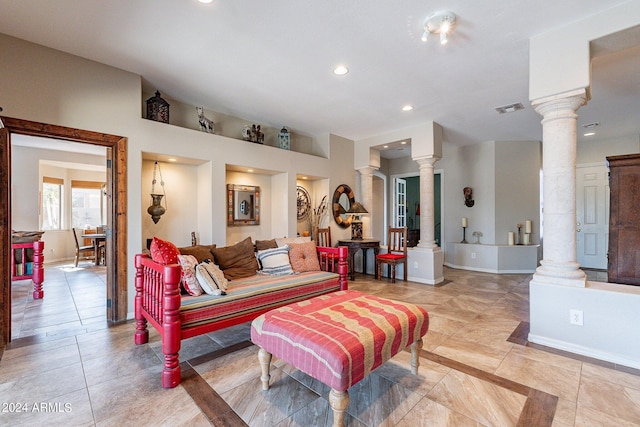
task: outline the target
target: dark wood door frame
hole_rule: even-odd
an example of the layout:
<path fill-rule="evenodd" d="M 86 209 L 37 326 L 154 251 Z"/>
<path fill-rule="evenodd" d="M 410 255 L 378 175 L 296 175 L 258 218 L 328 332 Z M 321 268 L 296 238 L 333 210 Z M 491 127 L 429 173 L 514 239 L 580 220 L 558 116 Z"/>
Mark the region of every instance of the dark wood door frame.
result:
<path fill-rule="evenodd" d="M 107 240 L 107 259 L 111 260 L 107 265 L 107 321 L 112 322 L 126 321 L 127 309 L 127 184 L 127 138 L 119 136 L 6 117 L 0 117 L 6 128 L 0 130 L 0 257 L 2 261 L 0 265 L 0 347 L 6 345 L 11 339 L 11 281 L 10 258 L 11 228 L 11 133 L 20 134 L 98 145 L 106 148 L 107 176 L 107 191 L 108 227 L 112 235 Z M 46 274 L 43 288 L 46 297 Z"/>

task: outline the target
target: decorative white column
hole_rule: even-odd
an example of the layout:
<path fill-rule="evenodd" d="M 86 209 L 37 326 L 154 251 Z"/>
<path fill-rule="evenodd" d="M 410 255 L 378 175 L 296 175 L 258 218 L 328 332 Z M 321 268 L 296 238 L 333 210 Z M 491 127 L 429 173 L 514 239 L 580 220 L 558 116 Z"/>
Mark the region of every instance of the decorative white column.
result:
<path fill-rule="evenodd" d="M 553 96 L 533 101 L 532 105 L 539 114 L 543 116 L 543 190 L 544 209 L 543 214 L 544 233 L 543 244 L 543 258 L 533 277 L 533 281 L 581 287 L 586 286 L 586 276 L 577 263 L 576 242 L 576 175 L 577 109 L 586 103 L 586 91 L 581 89 L 564 94 Z"/>
<path fill-rule="evenodd" d="M 438 247 L 435 241 L 435 235 L 434 188 L 434 164 L 439 158 L 432 156 L 428 156 L 414 159 L 419 165 L 420 179 L 420 240 L 418 246 L 424 248 L 434 248 Z"/>
<path fill-rule="evenodd" d="M 361 216 L 363 224 L 363 239 L 372 239 L 372 218 L 375 213 L 373 209 L 373 174 L 376 169 L 372 167 L 363 167 L 357 169 L 360 174 L 360 189 L 361 191 L 360 200 L 357 199 L 369 213 Z"/>

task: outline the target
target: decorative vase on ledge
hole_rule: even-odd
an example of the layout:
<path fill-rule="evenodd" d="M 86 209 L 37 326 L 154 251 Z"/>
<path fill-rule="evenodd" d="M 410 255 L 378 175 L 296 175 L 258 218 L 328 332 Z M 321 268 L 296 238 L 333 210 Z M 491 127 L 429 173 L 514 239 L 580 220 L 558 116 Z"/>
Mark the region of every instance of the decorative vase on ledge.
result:
<path fill-rule="evenodd" d="M 280 149 L 290 150 L 290 132 L 283 126 L 278 135 L 278 139 Z"/>

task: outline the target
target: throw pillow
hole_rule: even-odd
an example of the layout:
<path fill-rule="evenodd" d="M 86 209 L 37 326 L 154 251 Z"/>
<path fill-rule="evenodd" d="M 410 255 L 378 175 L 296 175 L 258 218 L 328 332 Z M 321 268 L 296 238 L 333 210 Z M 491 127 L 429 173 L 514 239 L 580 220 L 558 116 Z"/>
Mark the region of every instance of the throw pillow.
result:
<path fill-rule="evenodd" d="M 227 281 L 219 267 L 209 260 L 205 260 L 205 261 L 197 265 L 195 270 L 198 282 L 205 292 L 210 295 L 226 295 L 227 285 Z"/>
<path fill-rule="evenodd" d="M 256 251 L 259 251 L 268 249 L 277 248 L 278 246 L 275 239 L 270 239 L 272 240 L 256 240 L 255 244 L 256 248 Z"/>
<path fill-rule="evenodd" d="M 294 243 L 290 245 L 291 247 L 289 255 L 291 265 L 294 272 L 299 273 L 309 271 L 320 271 L 320 267 L 315 242 L 311 241 L 306 243 Z"/>
<path fill-rule="evenodd" d="M 178 257 L 180 254 L 177 248 L 173 243 L 154 237 L 151 244 L 150 249 L 151 257 L 153 261 L 165 265 L 172 264 L 176 264 L 179 262 Z"/>
<path fill-rule="evenodd" d="M 202 262 L 206 259 L 210 259 L 213 260 L 213 255 L 211 249 L 217 247 L 214 243 L 213 245 L 197 245 L 179 248 L 178 249 L 181 255 L 193 255 L 197 259 L 198 263 Z"/>
<path fill-rule="evenodd" d="M 271 275 L 281 275 L 294 274 L 289 259 L 289 246 L 285 245 L 284 247 L 262 250 L 257 253 L 257 257 L 262 266 L 261 273 Z"/>
<path fill-rule="evenodd" d="M 309 237 L 305 237 L 277 238 L 275 239 L 278 247 L 281 247 L 285 245 L 296 243 L 304 243 L 312 241 L 310 235 Z"/>
<path fill-rule="evenodd" d="M 215 248 L 211 249 L 215 261 L 223 272 L 225 277 L 230 280 L 247 277 L 255 275 L 259 268 L 254 251 L 254 247 L 250 237 L 247 237 L 246 239 L 234 245 L 220 248 Z"/>
<path fill-rule="evenodd" d="M 195 269 L 198 264 L 196 258 L 192 255 L 179 255 L 178 258 L 180 264 L 182 268 L 181 274 L 183 287 L 189 295 L 198 296 L 202 294 L 202 289 L 197 280 L 196 275 L 196 271 Z"/>

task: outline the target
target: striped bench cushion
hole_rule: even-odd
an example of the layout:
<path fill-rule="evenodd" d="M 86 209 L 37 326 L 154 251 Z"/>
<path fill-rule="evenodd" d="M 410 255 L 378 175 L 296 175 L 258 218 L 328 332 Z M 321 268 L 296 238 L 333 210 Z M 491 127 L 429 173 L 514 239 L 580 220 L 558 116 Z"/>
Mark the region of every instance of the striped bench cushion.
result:
<path fill-rule="evenodd" d="M 183 296 L 181 300 L 180 313 L 183 330 L 204 324 L 235 317 L 271 307 L 276 307 L 317 296 L 329 292 L 340 290 L 339 274 L 321 271 L 314 271 L 282 276 L 256 275 L 245 278 L 228 281 L 227 295 L 215 296 L 216 295 Z"/>
<path fill-rule="evenodd" d="M 370 295 L 361 292 L 348 290 L 328 294 L 273 310 L 258 317 L 252 322 L 251 337 L 253 342 L 268 352 L 282 359 L 316 379 L 338 391 L 344 391 L 361 380 L 376 368 L 425 335 L 428 329 L 428 314 L 424 309 L 413 304 L 404 303 Z"/>

